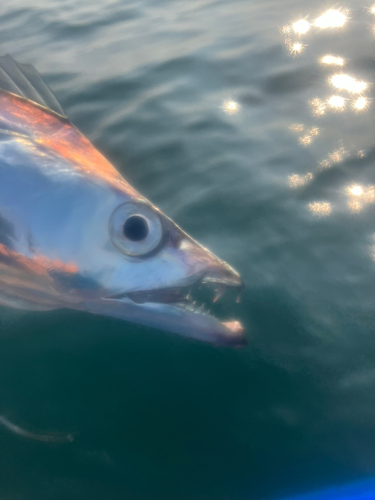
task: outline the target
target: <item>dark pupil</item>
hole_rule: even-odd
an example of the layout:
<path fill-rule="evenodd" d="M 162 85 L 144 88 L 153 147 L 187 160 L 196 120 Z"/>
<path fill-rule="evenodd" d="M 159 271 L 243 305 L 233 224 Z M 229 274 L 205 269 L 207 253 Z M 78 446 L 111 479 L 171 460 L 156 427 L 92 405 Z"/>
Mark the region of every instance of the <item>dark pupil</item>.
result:
<path fill-rule="evenodd" d="M 128 218 L 125 223 L 123 229 L 125 237 L 131 241 L 137 242 L 142 240 L 146 238 L 148 234 L 149 230 L 148 224 L 145 218 L 139 215 L 135 215 Z"/>

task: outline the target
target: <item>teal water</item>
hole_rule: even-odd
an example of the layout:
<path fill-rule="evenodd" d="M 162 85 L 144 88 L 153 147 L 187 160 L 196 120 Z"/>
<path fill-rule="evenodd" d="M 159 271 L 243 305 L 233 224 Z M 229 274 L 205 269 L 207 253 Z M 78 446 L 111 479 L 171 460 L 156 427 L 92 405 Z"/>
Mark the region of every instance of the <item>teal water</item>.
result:
<path fill-rule="evenodd" d="M 223 349 L 112 319 L 64 310 L 40 314 L 0 309 L 0 414 L 31 432 L 74 432 L 74 442 L 51 444 L 25 439 L 0 426 L 0 500 L 88 499 L 167 500 L 272 500 L 360 480 L 375 475 L 375 173 L 374 104 L 371 100 L 375 78 L 375 18 L 366 1 L 330 5 L 323 1 L 201 0 L 74 1 L 14 0 L 0 6 L 0 52 L 37 67 L 76 126 L 118 167 L 127 180 L 193 236 L 239 270 L 248 288 L 239 306 L 223 300 L 219 313 L 238 316 L 246 326 L 249 345 L 244 349 Z M 339 8 L 348 18 L 343 27 L 323 29 L 313 25 L 304 36 L 280 29 L 304 17 L 311 23 L 330 7 Z M 350 75 L 369 86 L 356 93 L 336 88 L 327 81 L 338 72 Z M 327 54 L 343 57 L 347 63 L 339 68 L 318 62 Z"/>

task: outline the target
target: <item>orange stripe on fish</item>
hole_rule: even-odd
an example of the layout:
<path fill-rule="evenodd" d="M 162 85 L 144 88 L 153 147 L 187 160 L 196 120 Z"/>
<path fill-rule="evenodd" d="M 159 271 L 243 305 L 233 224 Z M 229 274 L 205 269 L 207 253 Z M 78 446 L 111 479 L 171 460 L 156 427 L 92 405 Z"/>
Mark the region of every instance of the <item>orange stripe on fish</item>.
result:
<path fill-rule="evenodd" d="M 67 120 L 48 109 L 28 100 L 6 91 L 0 90 L 0 110 L 5 119 L 35 142 L 50 150 L 54 153 L 71 162 L 74 168 L 87 175 L 102 179 L 117 188 L 133 196 L 140 197 L 139 193 L 126 182 L 120 174 L 103 155 L 98 152 L 86 137 Z"/>
<path fill-rule="evenodd" d="M 27 270 L 34 274 L 43 275 L 47 276 L 51 272 L 60 272 L 70 274 L 75 274 L 79 272 L 77 265 L 71 262 L 67 263 L 63 263 L 58 259 L 50 259 L 42 255 L 36 255 L 30 258 L 26 257 L 23 255 L 10 249 L 3 244 L 0 244 L 0 261 L 5 259 L 11 261 L 13 267 L 22 268 L 23 270 Z"/>

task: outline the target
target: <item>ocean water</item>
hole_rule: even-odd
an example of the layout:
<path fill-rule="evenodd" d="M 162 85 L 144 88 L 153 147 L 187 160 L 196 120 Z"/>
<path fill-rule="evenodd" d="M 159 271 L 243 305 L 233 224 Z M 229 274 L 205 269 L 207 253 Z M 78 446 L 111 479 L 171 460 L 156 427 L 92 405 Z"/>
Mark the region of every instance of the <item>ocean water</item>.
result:
<path fill-rule="evenodd" d="M 375 50 L 375 17 L 368 2 L 351 0 L 335 4 L 320 0 L 141 0 L 131 1 L 13 0 L 0 5 L 0 52 L 35 66 L 53 90 L 72 121 L 123 174 L 129 182 L 193 236 L 239 270 L 247 286 L 242 302 L 236 306 L 224 299 L 219 306 L 223 315 L 233 314 L 245 324 L 249 345 L 243 349 L 224 349 L 120 321 L 71 311 L 35 313 L 0 308 L 0 414 L 30 432 L 68 432 L 74 434 L 74 442 L 45 443 L 25 438 L 0 425 L 0 500 L 120 500 L 275 500 L 371 478 L 375 473 L 375 128 L 374 118 Z"/>

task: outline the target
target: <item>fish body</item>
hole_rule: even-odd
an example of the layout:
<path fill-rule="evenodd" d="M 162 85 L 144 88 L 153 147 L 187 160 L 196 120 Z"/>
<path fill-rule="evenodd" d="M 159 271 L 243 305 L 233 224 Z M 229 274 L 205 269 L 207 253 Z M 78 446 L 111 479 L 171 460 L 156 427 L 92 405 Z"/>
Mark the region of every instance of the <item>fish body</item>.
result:
<path fill-rule="evenodd" d="M 21 309 L 42 310 L 69 308 L 115 317 L 219 344 L 240 345 L 245 343 L 242 326 L 236 321 L 222 322 L 196 307 L 188 296 L 192 287 L 211 285 L 221 290 L 228 287 L 241 290 L 243 286 L 239 273 L 191 238 L 157 208 L 133 188 L 68 119 L 56 99 L 32 66 L 18 64 L 10 56 L 0 57 L 0 304 Z"/>

